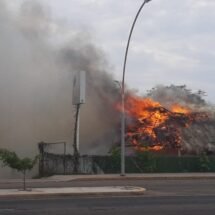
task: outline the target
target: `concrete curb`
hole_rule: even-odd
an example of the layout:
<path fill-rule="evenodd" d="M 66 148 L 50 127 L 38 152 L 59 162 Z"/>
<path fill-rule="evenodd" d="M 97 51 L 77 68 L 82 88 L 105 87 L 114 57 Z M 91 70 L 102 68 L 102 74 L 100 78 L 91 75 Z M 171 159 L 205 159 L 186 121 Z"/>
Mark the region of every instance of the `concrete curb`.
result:
<path fill-rule="evenodd" d="M 27 179 L 27 183 L 29 184 L 34 183 L 40 183 L 59 182 L 63 182 L 82 181 L 97 181 L 104 180 L 102 181 L 109 180 L 181 180 L 185 179 L 185 180 L 189 179 L 193 180 L 202 179 L 215 179 L 215 173 L 158 173 L 152 174 L 148 173 L 150 174 L 128 174 L 124 176 L 116 175 L 117 174 L 97 175 L 56 175 L 44 178 L 38 179 Z M 0 184 L 9 184 L 18 183 L 23 184 L 22 179 L 11 179 L 7 180 L 1 179 Z"/>
<path fill-rule="evenodd" d="M 166 180 L 189 179 L 215 179 L 215 175 L 214 173 L 208 174 L 203 173 L 191 174 L 173 174 L 169 173 L 171 174 L 149 174 L 133 175 L 129 174 L 124 176 L 116 175 L 85 175 L 67 176 L 63 176 L 65 175 L 59 176 L 56 175 L 46 179 L 44 180 L 48 180 L 50 179 L 53 181 L 69 181 L 67 182 L 76 181 L 86 181 L 109 180 Z"/>
<path fill-rule="evenodd" d="M 117 180 L 121 180 L 119 181 L 124 180 L 185 180 L 189 179 L 193 180 L 204 179 L 215 179 L 215 177 L 125 177 L 121 178 L 81 178 L 68 180 L 67 182 L 75 181 L 79 180 L 77 181 L 95 181 L 100 180 L 104 181 Z"/>
<path fill-rule="evenodd" d="M 67 188 L 69 187 L 63 188 L 35 188 L 30 191 L 20 191 L 17 189 L 0 189 L 0 199 L 27 199 L 32 198 L 30 199 L 41 198 L 63 197 L 88 196 L 125 196 L 138 195 L 142 195 L 145 193 L 146 189 L 141 187 L 129 186 L 111 186 L 107 187 L 73 187 Z"/>

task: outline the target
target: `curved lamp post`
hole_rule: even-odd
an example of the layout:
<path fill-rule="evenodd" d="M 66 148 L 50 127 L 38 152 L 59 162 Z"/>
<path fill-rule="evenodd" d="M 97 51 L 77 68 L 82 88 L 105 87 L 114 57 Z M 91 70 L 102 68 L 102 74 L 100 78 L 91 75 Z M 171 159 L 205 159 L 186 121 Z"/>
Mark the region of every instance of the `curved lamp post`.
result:
<path fill-rule="evenodd" d="M 132 24 L 132 26 L 130 30 L 129 37 L 127 43 L 125 55 L 124 59 L 123 70 L 122 82 L 121 89 L 121 104 L 122 108 L 121 117 L 121 176 L 125 176 L 125 85 L 125 74 L 127 59 L 128 51 L 132 34 L 134 29 L 134 27 L 141 11 L 146 3 L 147 3 L 152 0 L 144 0 L 144 1 L 138 11 Z"/>

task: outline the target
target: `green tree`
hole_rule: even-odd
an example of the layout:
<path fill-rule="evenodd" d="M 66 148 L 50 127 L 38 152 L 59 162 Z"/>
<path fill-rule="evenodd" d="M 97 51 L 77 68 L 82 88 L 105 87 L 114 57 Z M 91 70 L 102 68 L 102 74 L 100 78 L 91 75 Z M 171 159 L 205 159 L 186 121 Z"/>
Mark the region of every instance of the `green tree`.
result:
<path fill-rule="evenodd" d="M 210 171 L 210 161 L 206 153 L 204 151 L 200 156 L 199 158 L 200 170 L 206 172 Z"/>
<path fill-rule="evenodd" d="M 26 172 L 31 170 L 34 166 L 36 163 L 38 159 L 38 155 L 37 157 L 36 155 L 34 159 L 27 158 L 27 157 L 22 159 L 18 157 L 18 155 L 14 152 L 10 151 L 6 149 L 0 149 L 0 160 L 2 161 L 4 165 L 16 170 L 19 172 L 21 172 L 23 175 L 23 190 L 26 190 Z"/>
<path fill-rule="evenodd" d="M 154 172 L 156 168 L 156 160 L 152 153 L 148 151 L 143 151 L 145 152 L 136 152 L 136 158 L 140 168 L 145 172 Z"/>
<path fill-rule="evenodd" d="M 116 171 L 117 173 L 120 167 L 121 161 L 120 157 L 121 158 L 120 152 L 120 148 L 118 146 L 114 146 L 114 148 L 113 146 L 110 152 L 111 156 L 110 159 L 111 157 L 111 163 L 110 161 L 111 165 L 111 169 L 114 173 Z"/>

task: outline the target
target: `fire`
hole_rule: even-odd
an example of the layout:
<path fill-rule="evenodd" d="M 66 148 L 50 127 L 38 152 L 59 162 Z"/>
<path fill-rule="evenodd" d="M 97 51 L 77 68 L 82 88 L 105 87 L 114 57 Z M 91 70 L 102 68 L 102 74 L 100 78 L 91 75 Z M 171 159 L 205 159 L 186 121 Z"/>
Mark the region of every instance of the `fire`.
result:
<path fill-rule="evenodd" d="M 180 113 L 187 114 L 191 112 L 191 109 L 190 109 L 186 107 L 184 107 L 178 104 L 173 104 L 171 107 L 171 111 L 175 113 Z"/>
<path fill-rule="evenodd" d="M 135 150 L 142 151 L 149 151 L 147 150 L 158 151 L 168 148 L 180 148 L 182 139 L 180 132 L 180 128 L 190 126 L 193 122 L 201 120 L 205 118 L 206 114 L 197 113 L 193 113 L 191 109 L 183 106 L 179 104 L 173 104 L 169 110 L 163 107 L 160 103 L 153 100 L 149 98 L 142 98 L 135 96 L 127 96 L 125 101 L 126 125 L 126 142 L 133 146 Z M 120 108 L 120 105 L 117 106 Z"/>

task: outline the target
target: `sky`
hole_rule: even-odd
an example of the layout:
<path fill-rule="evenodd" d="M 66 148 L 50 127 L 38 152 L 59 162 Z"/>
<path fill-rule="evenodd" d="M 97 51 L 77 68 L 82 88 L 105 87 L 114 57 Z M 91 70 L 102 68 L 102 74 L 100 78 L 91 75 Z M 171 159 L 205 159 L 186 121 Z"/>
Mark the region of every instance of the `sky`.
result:
<path fill-rule="evenodd" d="M 151 0 L 143 9 L 139 17 L 132 36 L 128 57 L 125 82 L 128 87 L 137 90 L 140 94 L 144 94 L 148 90 L 155 86 L 160 84 L 165 85 L 185 85 L 194 91 L 201 90 L 205 91 L 207 95 L 206 100 L 215 103 L 215 76 L 214 72 L 215 50 L 215 0 Z M 111 66 L 111 72 L 116 80 L 121 81 L 122 77 L 122 69 L 126 45 L 130 28 L 136 14 L 143 0 L 48 0 L 40 0 L 51 17 L 59 22 L 63 22 L 67 32 L 71 33 L 77 29 L 86 32 L 97 46 L 102 49 L 107 60 Z M 11 8 L 16 5 L 13 0 Z"/>

